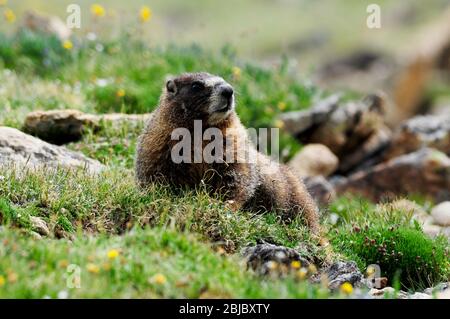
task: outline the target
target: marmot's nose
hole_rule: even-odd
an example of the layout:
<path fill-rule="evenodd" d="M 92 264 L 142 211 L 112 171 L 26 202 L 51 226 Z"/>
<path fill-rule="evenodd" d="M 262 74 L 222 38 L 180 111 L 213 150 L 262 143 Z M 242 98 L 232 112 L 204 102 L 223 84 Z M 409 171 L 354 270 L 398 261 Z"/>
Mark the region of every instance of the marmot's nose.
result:
<path fill-rule="evenodd" d="M 220 89 L 220 93 L 224 98 L 229 99 L 232 97 L 233 93 L 233 88 L 231 86 L 227 85 L 226 86 L 222 86 Z"/>

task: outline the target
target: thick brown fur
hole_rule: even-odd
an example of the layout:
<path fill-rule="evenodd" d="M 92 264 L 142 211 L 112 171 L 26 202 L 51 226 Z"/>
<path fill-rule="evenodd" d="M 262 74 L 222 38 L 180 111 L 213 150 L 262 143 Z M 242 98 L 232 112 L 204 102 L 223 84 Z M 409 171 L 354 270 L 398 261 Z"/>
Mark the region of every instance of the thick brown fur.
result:
<path fill-rule="evenodd" d="M 204 183 L 210 187 L 211 191 L 224 195 L 232 209 L 243 209 L 261 212 L 273 210 L 278 211 L 283 217 L 292 218 L 301 215 L 314 236 L 320 239 L 320 230 L 318 218 L 318 209 L 300 178 L 286 166 L 273 161 L 268 157 L 257 151 L 247 136 L 247 131 L 241 123 L 234 109 L 234 96 L 231 110 L 216 122 L 210 123 L 211 114 L 207 111 L 210 100 L 206 97 L 211 91 L 203 96 L 191 93 L 189 87 L 194 81 L 204 81 L 208 82 L 210 78 L 216 79 L 217 85 L 230 85 L 221 79 L 206 73 L 184 74 L 168 82 L 160 99 L 160 104 L 149 120 L 144 131 L 138 141 L 136 161 L 136 176 L 139 184 L 144 187 L 155 181 L 163 181 L 177 187 L 192 187 Z M 227 160 L 224 155 L 222 162 L 212 163 L 174 163 L 171 158 L 171 149 L 179 141 L 171 139 L 171 134 L 174 129 L 183 127 L 193 131 L 193 120 L 201 120 L 203 131 L 210 127 L 217 127 L 223 132 L 224 140 L 229 139 L 228 144 L 224 142 L 225 154 L 227 150 L 225 146 L 233 145 L 234 161 Z M 250 162 L 235 161 L 242 156 L 258 160 Z M 207 87 L 202 90 L 216 90 Z M 209 142 L 205 141 L 203 147 Z"/>

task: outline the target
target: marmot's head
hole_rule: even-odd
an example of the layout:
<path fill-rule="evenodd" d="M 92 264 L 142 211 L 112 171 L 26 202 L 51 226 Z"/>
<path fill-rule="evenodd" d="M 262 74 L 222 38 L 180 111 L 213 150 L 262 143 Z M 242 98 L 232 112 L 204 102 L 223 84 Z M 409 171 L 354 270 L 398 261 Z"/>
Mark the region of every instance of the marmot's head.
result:
<path fill-rule="evenodd" d="M 201 73 L 186 73 L 179 76 L 172 78 L 167 81 L 164 95 L 165 103 L 169 104 L 171 108 L 178 108 L 179 114 L 183 114 L 187 118 L 195 120 L 196 119 L 206 120 L 208 124 L 215 125 L 226 119 L 234 110 L 234 92 L 232 86 L 220 77 L 212 75 L 208 73 L 203 72 Z"/>

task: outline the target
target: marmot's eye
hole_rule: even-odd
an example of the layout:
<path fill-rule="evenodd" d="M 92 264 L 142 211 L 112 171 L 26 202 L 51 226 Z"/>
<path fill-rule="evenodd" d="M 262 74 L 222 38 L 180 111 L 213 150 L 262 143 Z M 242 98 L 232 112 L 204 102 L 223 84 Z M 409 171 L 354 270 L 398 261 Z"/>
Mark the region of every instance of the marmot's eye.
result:
<path fill-rule="evenodd" d="M 198 92 L 204 89 L 204 84 L 201 82 L 197 81 L 193 83 L 192 84 L 191 89 L 193 90 L 191 91 Z"/>

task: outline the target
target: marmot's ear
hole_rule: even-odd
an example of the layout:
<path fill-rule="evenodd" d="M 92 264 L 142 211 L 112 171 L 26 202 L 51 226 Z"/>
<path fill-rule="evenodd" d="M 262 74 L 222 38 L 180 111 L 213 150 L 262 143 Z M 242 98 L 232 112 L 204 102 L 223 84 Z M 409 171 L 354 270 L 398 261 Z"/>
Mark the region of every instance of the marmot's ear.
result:
<path fill-rule="evenodd" d="M 173 79 L 169 79 L 168 81 L 167 79 L 166 86 L 167 92 L 173 95 L 175 95 L 177 91 L 177 87 L 175 81 Z"/>

